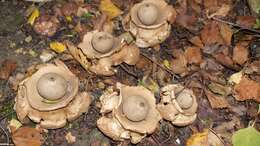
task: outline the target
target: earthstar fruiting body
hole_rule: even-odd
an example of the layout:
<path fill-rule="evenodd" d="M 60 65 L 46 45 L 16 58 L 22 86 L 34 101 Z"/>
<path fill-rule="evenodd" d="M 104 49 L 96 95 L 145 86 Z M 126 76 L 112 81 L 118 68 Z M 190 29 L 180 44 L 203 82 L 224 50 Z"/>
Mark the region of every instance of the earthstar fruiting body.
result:
<path fill-rule="evenodd" d="M 161 119 L 160 113 L 156 110 L 155 98 L 153 94 L 147 89 L 143 87 L 139 86 L 129 86 L 118 84 L 118 88 L 120 89 L 120 93 L 118 94 L 115 92 L 108 94 L 106 93 L 101 96 L 101 113 L 105 114 L 97 121 L 97 125 L 100 130 L 106 135 L 116 140 L 120 140 L 121 141 L 125 139 L 130 139 L 132 143 L 137 143 L 141 141 L 146 135 L 154 132 L 158 124 Z M 112 117 L 107 116 L 106 114 L 112 111 Z M 115 124 L 114 129 L 110 126 Z"/>
<path fill-rule="evenodd" d="M 190 124 L 196 120 L 197 114 L 196 115 L 198 104 L 195 95 L 194 95 L 192 90 L 184 88 L 183 86 L 176 84 L 172 84 L 166 86 L 161 89 L 161 101 L 157 106 L 158 111 L 159 111 L 163 118 L 167 120 L 172 122 L 172 124 L 179 126 L 185 126 Z"/>
<path fill-rule="evenodd" d="M 18 119 L 23 122 L 28 118 L 35 122 L 40 124 L 44 128 L 50 129 L 54 129 L 59 128 L 65 126 L 67 120 L 71 121 L 75 119 L 88 110 L 91 100 L 90 96 L 86 92 L 78 93 L 78 86 L 79 82 L 77 77 L 73 74 L 70 71 L 61 61 L 56 61 L 55 64 L 46 64 L 39 68 L 39 70 L 29 77 L 22 81 L 19 85 L 18 92 L 17 96 L 15 100 L 16 102 L 14 107 L 17 113 Z"/>
<path fill-rule="evenodd" d="M 138 47 L 134 45 L 129 45 L 125 43 L 123 38 L 117 38 L 106 32 L 101 32 L 94 30 L 96 31 L 89 32 L 84 36 L 83 40 L 78 46 L 78 48 L 74 46 L 71 42 L 67 41 L 66 43 L 68 47 L 68 49 L 72 55 L 85 69 L 100 75 L 110 76 L 114 74 L 115 74 L 116 70 L 112 67 L 118 65 L 124 62 L 130 65 L 132 65 L 136 64 L 139 59 L 139 56 L 140 52 Z"/>
<path fill-rule="evenodd" d="M 124 25 L 125 29 L 129 30 L 136 38 L 136 42 L 135 42 L 138 47 L 149 47 L 154 46 L 162 42 L 169 36 L 171 28 L 171 23 L 175 20 L 176 14 L 176 13 L 173 7 L 169 5 L 163 0 L 143 0 L 143 1 L 139 3 L 134 5 L 131 9 L 130 12 L 124 21 Z"/>

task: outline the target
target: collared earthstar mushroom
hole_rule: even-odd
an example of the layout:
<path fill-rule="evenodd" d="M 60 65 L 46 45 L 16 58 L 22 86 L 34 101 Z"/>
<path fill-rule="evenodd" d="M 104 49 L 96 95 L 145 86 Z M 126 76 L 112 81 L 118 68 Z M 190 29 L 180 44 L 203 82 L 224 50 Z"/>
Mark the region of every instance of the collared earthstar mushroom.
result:
<path fill-rule="evenodd" d="M 157 104 L 157 108 L 163 118 L 167 120 L 172 122 L 172 124 L 179 126 L 185 126 L 190 124 L 196 120 L 197 114 L 196 115 L 198 104 L 196 100 L 196 96 L 194 95 L 192 90 L 184 88 L 182 85 L 175 84 L 171 84 L 166 86 L 161 89 L 161 100 L 159 104 Z"/>
<path fill-rule="evenodd" d="M 16 111 L 18 119 L 23 122 L 28 118 L 35 122 L 40 124 L 43 128 L 52 129 L 64 127 L 67 121 L 71 121 L 79 117 L 83 113 L 87 112 L 88 108 L 90 104 L 91 100 L 90 96 L 86 92 L 78 93 L 78 88 L 79 82 L 77 77 L 67 68 L 63 62 L 56 60 L 55 64 L 45 64 L 40 67 L 33 75 L 29 77 L 24 80 L 19 84 L 18 93 L 15 99 L 15 104 L 14 108 Z"/>
<path fill-rule="evenodd" d="M 119 39 L 106 32 L 100 32 L 96 30 L 93 31 L 89 32 L 88 32 L 84 35 L 83 40 L 78 46 L 82 51 L 86 57 L 92 59 L 96 58 L 100 58 L 104 57 L 109 56 L 120 49 L 121 48 L 121 44 Z"/>
<path fill-rule="evenodd" d="M 171 28 L 171 24 L 175 19 L 176 15 L 176 11 L 175 10 L 172 6 L 167 4 L 164 0 L 143 0 L 143 1 L 139 3 L 134 5 L 131 9 L 129 14 L 126 17 L 123 24 L 125 29 L 130 31 L 136 38 L 136 42 L 135 42 L 138 47 L 149 47 L 154 46 L 162 42 L 169 36 Z"/>
<path fill-rule="evenodd" d="M 110 76 L 114 74 L 115 74 L 116 70 L 112 67 L 122 63 L 126 63 L 130 65 L 135 65 L 139 59 L 140 55 L 140 51 L 138 47 L 136 45 L 132 44 L 127 44 L 124 39 L 125 38 L 121 37 L 116 38 L 109 34 L 110 33 L 94 31 L 90 32 L 85 35 L 83 41 L 77 46 L 79 47 L 74 46 L 71 42 L 67 41 L 66 42 L 68 49 L 72 55 L 85 69 L 100 75 Z M 115 44 L 111 43 L 113 42 L 117 44 Z M 96 48 L 98 49 L 93 49 Z"/>
<path fill-rule="evenodd" d="M 132 143 L 137 143 L 141 141 L 146 135 L 154 132 L 158 124 L 161 119 L 160 115 L 156 108 L 155 98 L 152 92 L 145 88 L 141 86 L 128 86 L 118 83 L 117 86 L 120 89 L 119 94 L 116 92 L 105 93 L 100 97 L 101 103 L 101 112 L 103 115 L 99 120 L 98 118 L 97 124 L 98 128 L 106 135 L 111 138 L 115 140 L 123 141 L 125 139 L 130 139 Z"/>

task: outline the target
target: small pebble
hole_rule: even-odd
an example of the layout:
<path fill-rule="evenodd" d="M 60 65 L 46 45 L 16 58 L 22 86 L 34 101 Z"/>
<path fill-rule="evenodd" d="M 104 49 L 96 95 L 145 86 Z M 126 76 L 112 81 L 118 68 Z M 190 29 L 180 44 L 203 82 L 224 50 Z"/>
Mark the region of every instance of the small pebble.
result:
<path fill-rule="evenodd" d="M 50 61 L 54 56 L 55 58 L 55 53 L 52 52 L 48 50 L 43 50 L 40 56 L 41 61 L 45 63 L 46 62 Z"/>
<path fill-rule="evenodd" d="M 30 43 L 32 40 L 32 36 L 28 35 L 30 36 L 28 36 L 25 38 L 25 42 Z"/>

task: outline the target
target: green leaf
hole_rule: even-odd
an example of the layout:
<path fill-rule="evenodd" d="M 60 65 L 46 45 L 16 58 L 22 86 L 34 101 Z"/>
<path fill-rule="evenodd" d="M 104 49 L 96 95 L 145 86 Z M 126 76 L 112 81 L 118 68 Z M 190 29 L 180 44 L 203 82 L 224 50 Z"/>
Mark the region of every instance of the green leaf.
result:
<path fill-rule="evenodd" d="M 232 137 L 232 142 L 233 146 L 260 146 L 260 133 L 254 128 L 250 126 L 250 127 L 242 129 L 239 130 L 234 133 Z"/>

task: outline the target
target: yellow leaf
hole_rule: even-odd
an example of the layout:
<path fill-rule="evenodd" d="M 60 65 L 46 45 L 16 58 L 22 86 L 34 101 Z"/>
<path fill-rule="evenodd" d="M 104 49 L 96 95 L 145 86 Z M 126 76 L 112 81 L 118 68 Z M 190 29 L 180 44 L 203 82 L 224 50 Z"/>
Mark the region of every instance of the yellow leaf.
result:
<path fill-rule="evenodd" d="M 169 61 L 167 60 L 163 60 L 163 64 L 167 69 L 171 69 L 171 66 Z"/>
<path fill-rule="evenodd" d="M 69 22 L 72 22 L 72 17 L 70 16 L 66 16 L 66 20 Z"/>
<path fill-rule="evenodd" d="M 31 25 L 33 25 L 37 17 L 39 17 L 40 13 L 38 9 L 36 7 L 32 12 L 28 20 L 28 23 Z"/>
<path fill-rule="evenodd" d="M 11 119 L 11 121 L 9 123 L 8 127 L 10 128 L 11 132 L 13 132 L 20 128 L 22 125 L 19 121 L 15 119 Z"/>
<path fill-rule="evenodd" d="M 50 44 L 50 48 L 56 52 L 59 53 L 61 53 L 65 51 L 66 47 L 65 45 L 59 42 L 51 42 Z"/>
<path fill-rule="evenodd" d="M 201 133 L 197 133 L 193 134 L 188 140 L 187 139 L 186 146 L 224 146 L 224 145 L 219 137 L 214 133 L 207 129 L 206 129 Z"/>
<path fill-rule="evenodd" d="M 108 19 L 112 19 L 120 15 L 122 12 L 119 8 L 114 5 L 111 0 L 101 0 L 101 2 L 99 8 L 102 12 L 108 15 Z"/>

